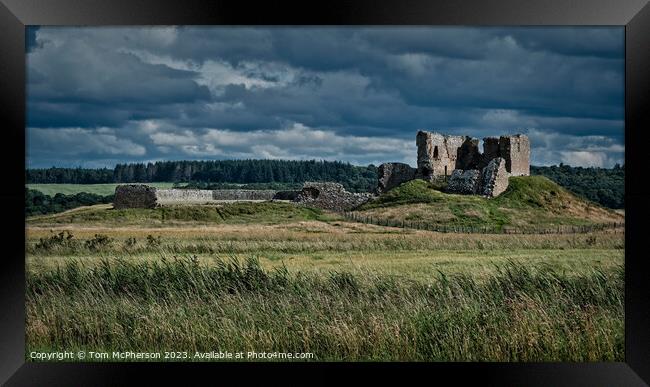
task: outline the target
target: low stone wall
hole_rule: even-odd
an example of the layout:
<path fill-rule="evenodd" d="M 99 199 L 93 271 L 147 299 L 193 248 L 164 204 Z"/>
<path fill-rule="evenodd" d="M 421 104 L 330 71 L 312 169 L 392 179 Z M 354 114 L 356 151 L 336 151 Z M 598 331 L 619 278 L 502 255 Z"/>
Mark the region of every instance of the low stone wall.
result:
<path fill-rule="evenodd" d="M 378 180 L 377 193 L 382 193 L 398 186 L 403 183 L 415 179 L 416 170 L 409 165 L 404 163 L 383 163 L 378 168 Z"/>
<path fill-rule="evenodd" d="M 373 195 L 369 193 L 352 193 L 345 190 L 341 184 L 335 183 L 310 183 L 305 183 L 301 191 L 247 190 L 203 190 L 181 189 L 158 189 L 144 185 L 121 185 L 116 187 L 114 203 L 114 208 L 154 208 L 158 206 L 190 204 L 207 204 L 228 201 L 254 201 L 277 200 L 290 200 L 296 203 L 336 211 L 346 211 L 355 208 L 369 200 Z"/>
<path fill-rule="evenodd" d="M 273 190 L 205 190 L 180 189 L 159 189 L 156 193 L 159 205 L 172 204 L 195 204 L 224 201 L 233 201 L 272 200 L 277 191 Z"/>
<path fill-rule="evenodd" d="M 277 191 L 273 190 L 213 190 L 213 199 L 216 200 L 271 200 L 275 198 Z"/>
<path fill-rule="evenodd" d="M 116 187 L 114 203 L 114 208 L 153 208 L 163 205 L 194 204 L 200 204 L 215 203 L 223 201 L 260 201 L 276 199 L 276 195 L 279 191 L 271 190 L 205 190 L 183 189 L 158 189 L 145 185 L 121 185 Z"/>
<path fill-rule="evenodd" d="M 213 195 L 211 190 L 180 189 L 160 189 L 156 191 L 157 203 L 160 205 L 182 203 L 203 203 L 213 201 Z"/>
<path fill-rule="evenodd" d="M 374 196 L 369 193 L 353 193 L 346 191 L 341 184 L 328 182 L 306 182 L 297 197 L 294 201 L 298 203 L 314 207 L 335 211 L 348 211 L 353 209 L 368 201 Z"/>

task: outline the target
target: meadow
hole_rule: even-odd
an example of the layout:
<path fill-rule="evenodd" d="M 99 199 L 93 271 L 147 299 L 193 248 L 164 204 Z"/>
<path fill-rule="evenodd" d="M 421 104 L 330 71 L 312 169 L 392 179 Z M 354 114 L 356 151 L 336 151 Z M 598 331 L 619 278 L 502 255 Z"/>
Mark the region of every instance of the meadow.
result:
<path fill-rule="evenodd" d="M 621 361 L 624 357 L 623 281 L 624 234 L 613 230 L 578 234 L 509 235 L 440 233 L 351 222 L 334 213 L 282 203 L 234 203 L 210 207 L 186 206 L 173 208 L 114 210 L 108 204 L 27 219 L 26 261 L 27 277 L 27 351 L 76 350 L 186 351 L 191 354 L 207 351 L 312 352 L 316 361 L 356 360 L 482 361 Z"/>

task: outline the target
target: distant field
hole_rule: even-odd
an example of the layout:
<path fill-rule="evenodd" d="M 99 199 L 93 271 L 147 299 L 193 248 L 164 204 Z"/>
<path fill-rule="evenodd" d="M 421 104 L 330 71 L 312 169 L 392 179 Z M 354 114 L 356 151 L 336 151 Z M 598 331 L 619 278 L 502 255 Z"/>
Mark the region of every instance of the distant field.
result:
<path fill-rule="evenodd" d="M 53 196 L 59 193 L 68 195 L 75 194 L 82 192 L 91 193 L 104 196 L 114 194 L 116 186 L 122 184 L 27 184 L 27 187 L 31 189 L 37 190 L 47 195 Z M 158 182 L 156 183 L 147 183 L 145 184 L 159 188 L 172 188 L 174 183 L 168 182 Z"/>

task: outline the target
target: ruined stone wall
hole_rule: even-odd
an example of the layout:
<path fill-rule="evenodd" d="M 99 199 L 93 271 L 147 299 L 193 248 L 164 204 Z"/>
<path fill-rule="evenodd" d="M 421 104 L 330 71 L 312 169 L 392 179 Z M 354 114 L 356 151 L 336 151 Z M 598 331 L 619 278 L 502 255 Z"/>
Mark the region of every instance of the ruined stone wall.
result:
<path fill-rule="evenodd" d="M 132 184 L 130 185 L 120 185 L 116 187 L 113 205 L 115 209 L 134 208 L 153 208 L 157 206 L 156 188 L 145 185 L 138 185 Z"/>
<path fill-rule="evenodd" d="M 511 136 L 501 136 L 499 140 L 499 156 L 505 159 L 506 169 L 512 176 L 526 176 L 530 175 L 530 143 L 528 138 L 526 135 L 519 134 Z"/>
<path fill-rule="evenodd" d="M 273 190 L 239 190 L 235 189 L 229 190 L 205 190 L 183 189 L 159 189 L 156 193 L 159 205 L 174 204 L 198 204 L 222 201 L 232 201 L 269 200 L 273 199 L 277 191 Z"/>
<path fill-rule="evenodd" d="M 368 201 L 374 195 L 367 193 L 353 193 L 346 191 L 341 184 L 328 182 L 306 182 L 294 202 L 313 207 L 336 211 L 347 211 L 355 208 Z"/>
<path fill-rule="evenodd" d="M 200 204 L 211 201 L 213 200 L 212 191 L 208 190 L 188 189 L 159 189 L 156 193 L 159 205 L 174 204 Z"/>
<path fill-rule="evenodd" d="M 214 200 L 273 200 L 278 191 L 274 190 L 212 190 Z"/>
<path fill-rule="evenodd" d="M 479 165 L 479 169 L 483 168 L 493 159 L 499 157 L 499 149 L 500 147 L 499 142 L 499 138 L 493 137 L 483 138 L 483 153 L 481 158 L 481 162 Z"/>
<path fill-rule="evenodd" d="M 417 156 L 417 171 L 416 175 L 420 178 L 426 178 L 432 175 L 432 171 L 433 169 L 432 165 L 433 153 L 432 146 L 431 133 L 423 131 L 418 131 L 416 136 Z"/>
<path fill-rule="evenodd" d="M 468 137 L 466 137 L 458 151 L 455 167 L 456 169 L 467 170 L 477 169 L 482 160 L 482 156 L 479 149 L 479 141 L 480 140 Z"/>
<path fill-rule="evenodd" d="M 474 169 L 472 170 L 462 170 L 458 169 L 454 171 L 449 179 L 448 184 L 445 191 L 449 193 L 464 194 L 475 194 L 487 197 L 496 197 L 505 191 L 508 186 L 508 179 L 510 175 L 506 170 L 505 165 L 505 158 L 498 157 L 491 160 L 486 167 L 481 170 Z"/>
<path fill-rule="evenodd" d="M 481 189 L 481 171 L 475 169 L 467 170 L 455 169 L 449 179 L 446 191 L 451 193 L 464 194 L 478 194 Z"/>
<path fill-rule="evenodd" d="M 114 208 L 154 208 L 159 206 L 193 204 L 208 204 L 226 201 L 246 201 L 287 200 L 319 208 L 337 211 L 351 210 L 368 201 L 373 195 L 369 193 L 352 193 L 345 190 L 341 184 L 335 183 L 317 183 L 309 182 L 304 184 L 302 191 L 249 190 L 202 190 L 180 189 L 158 189 L 144 185 L 121 185 L 116 187 L 114 203 Z"/>
<path fill-rule="evenodd" d="M 459 149 L 466 140 L 466 136 L 448 136 L 433 132 L 419 131 L 416 136 L 416 143 L 418 151 L 417 168 L 417 178 L 429 179 L 433 176 L 437 176 L 442 175 L 447 176 L 451 174 L 454 169 L 457 169 L 456 165 Z"/>
<path fill-rule="evenodd" d="M 506 163 L 504 158 L 499 157 L 491 160 L 486 167 L 482 170 L 480 194 L 487 197 L 496 197 L 505 191 L 508 186 L 508 180 L 510 175 L 506 170 Z"/>
<path fill-rule="evenodd" d="M 383 193 L 407 181 L 413 180 L 415 178 L 416 170 L 409 165 L 404 163 L 383 163 L 378 168 L 378 182 L 377 193 Z"/>
<path fill-rule="evenodd" d="M 204 190 L 182 189 L 158 189 L 145 185 L 120 185 L 116 187 L 114 203 L 114 208 L 152 208 L 164 205 L 195 204 L 201 204 L 214 203 L 222 201 L 237 201 L 270 200 L 274 199 L 279 191 L 271 190 Z"/>

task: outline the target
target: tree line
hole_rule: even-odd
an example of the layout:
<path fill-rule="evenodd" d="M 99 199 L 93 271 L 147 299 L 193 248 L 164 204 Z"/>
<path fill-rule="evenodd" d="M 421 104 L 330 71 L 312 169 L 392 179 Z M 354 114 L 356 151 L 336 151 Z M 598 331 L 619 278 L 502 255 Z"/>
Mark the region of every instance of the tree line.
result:
<path fill-rule="evenodd" d="M 304 161 L 282 160 L 250 160 L 179 161 L 162 161 L 151 163 L 141 163 L 119 164 L 113 169 L 53 168 L 43 169 L 30 169 L 26 171 L 26 181 L 30 184 L 42 183 L 74 184 L 172 182 L 228 183 L 246 184 L 257 183 L 302 183 L 306 181 L 333 181 L 341 183 L 346 189 L 358 192 L 372 190 L 377 184 L 377 168 L 373 165 L 365 166 L 357 166 L 338 161 L 324 161 L 310 160 Z"/>
<path fill-rule="evenodd" d="M 115 195 L 109 195 L 105 196 L 83 192 L 71 195 L 67 195 L 58 193 L 53 197 L 32 189 L 26 189 L 25 202 L 25 216 L 41 215 L 61 212 L 69 209 L 103 203 L 111 203 Z"/>

